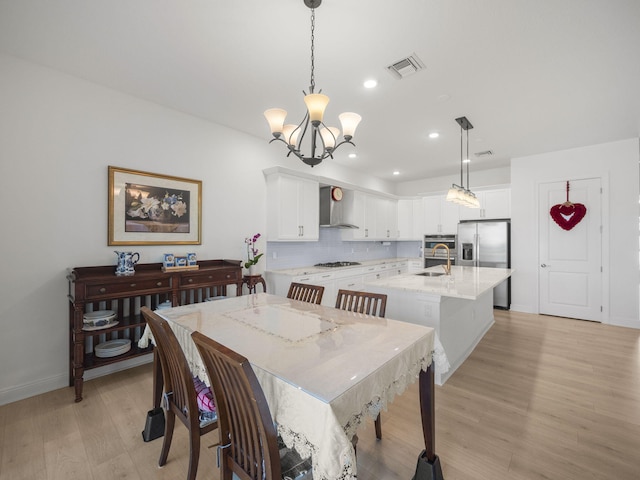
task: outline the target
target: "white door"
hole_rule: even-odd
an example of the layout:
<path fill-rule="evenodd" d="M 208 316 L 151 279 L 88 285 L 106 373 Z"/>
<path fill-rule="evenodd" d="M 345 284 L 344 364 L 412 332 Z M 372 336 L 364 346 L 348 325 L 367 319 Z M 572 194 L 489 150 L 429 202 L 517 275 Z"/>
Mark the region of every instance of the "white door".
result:
<path fill-rule="evenodd" d="M 566 182 L 542 183 L 539 188 L 540 215 L 539 220 L 539 251 L 540 313 L 551 315 L 597 321 L 602 319 L 602 276 L 601 191 L 601 178 L 570 181 L 569 200 L 574 203 L 582 203 L 586 208 L 586 213 L 583 219 L 570 230 L 564 230 L 551 218 L 550 209 L 555 205 L 564 203 L 567 199 Z"/>

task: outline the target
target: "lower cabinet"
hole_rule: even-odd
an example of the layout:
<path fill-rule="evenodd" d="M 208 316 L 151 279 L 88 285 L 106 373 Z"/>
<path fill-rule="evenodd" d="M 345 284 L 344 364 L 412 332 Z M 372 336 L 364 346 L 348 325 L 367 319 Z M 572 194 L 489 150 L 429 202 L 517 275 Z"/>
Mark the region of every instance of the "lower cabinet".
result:
<path fill-rule="evenodd" d="M 69 385 L 75 387 L 75 402 L 82 401 L 84 371 L 120 362 L 151 353 L 153 348 L 138 348 L 137 344 L 146 324 L 139 311 L 143 305 L 155 310 L 161 304 L 168 303 L 172 306 L 176 306 L 202 302 L 210 297 L 225 296 L 229 293 L 241 294 L 243 281 L 241 262 L 228 260 L 206 260 L 198 262 L 199 269 L 163 272 L 161 263 L 136 265 L 136 273 L 131 276 L 115 276 L 115 265 L 72 268 L 67 276 L 68 282 L 70 352 Z M 113 344 L 130 343 L 130 349 L 120 354 L 114 355 L 120 351 L 113 349 L 113 357 L 108 350 L 96 353 L 96 346 L 109 341 Z M 96 316 L 107 315 L 110 319 L 103 325 L 87 326 L 84 320 L 87 313 Z"/>
<path fill-rule="evenodd" d="M 424 261 L 423 257 L 418 259 L 412 259 L 407 262 L 407 272 L 405 273 L 416 273 L 422 271 L 424 268 Z"/>
<path fill-rule="evenodd" d="M 408 273 L 408 260 L 394 262 L 375 264 L 364 266 L 344 268 L 320 273 L 315 272 L 306 274 L 293 275 L 276 272 L 266 272 L 265 275 L 269 291 L 281 296 L 286 296 L 291 282 L 325 286 L 321 305 L 334 307 L 338 290 L 343 289 L 361 291 L 366 289 L 366 283 L 375 280 L 396 275 Z"/>

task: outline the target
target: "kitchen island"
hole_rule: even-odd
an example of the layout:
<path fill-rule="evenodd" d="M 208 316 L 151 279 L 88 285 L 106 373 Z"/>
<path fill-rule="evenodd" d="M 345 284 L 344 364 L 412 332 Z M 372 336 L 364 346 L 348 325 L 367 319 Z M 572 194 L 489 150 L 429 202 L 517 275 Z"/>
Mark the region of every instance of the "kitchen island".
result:
<path fill-rule="evenodd" d="M 442 386 L 470 354 L 494 322 L 493 311 L 493 288 L 512 275 L 512 269 L 495 268 L 451 266 L 451 275 L 445 275 L 441 266 L 436 266 L 417 273 L 399 275 L 366 282 L 364 286 L 364 290 L 387 295 L 386 317 L 434 328 L 443 348 L 450 366 L 449 370 L 445 372 L 436 368 L 435 383 Z"/>

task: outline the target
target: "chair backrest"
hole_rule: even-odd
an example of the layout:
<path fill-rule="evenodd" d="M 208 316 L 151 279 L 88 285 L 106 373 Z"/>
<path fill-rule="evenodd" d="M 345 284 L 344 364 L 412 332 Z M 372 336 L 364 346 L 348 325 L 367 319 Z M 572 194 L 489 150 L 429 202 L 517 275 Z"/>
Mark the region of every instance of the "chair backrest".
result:
<path fill-rule="evenodd" d="M 335 308 L 365 314 L 381 317 L 385 316 L 387 294 L 380 294 L 358 291 L 346 290 L 340 289 L 337 295 Z"/>
<path fill-rule="evenodd" d="M 315 304 L 321 304 L 324 291 L 324 286 L 321 286 L 292 282 L 288 291 L 287 298 Z"/>
<path fill-rule="evenodd" d="M 245 357 L 204 335 L 199 332 L 193 332 L 192 338 L 200 354 L 210 379 L 218 414 L 218 425 L 221 441 L 222 471 L 221 480 L 230 480 L 233 472 L 243 480 L 281 480 L 281 467 L 275 427 L 262 389 L 249 362 Z"/>
<path fill-rule="evenodd" d="M 200 424 L 197 398 L 192 375 L 183 351 L 176 337 L 167 321 L 146 307 L 141 307 L 140 311 L 150 328 L 157 348 L 163 374 L 164 389 L 167 394 L 168 405 L 189 428 L 197 432 Z"/>

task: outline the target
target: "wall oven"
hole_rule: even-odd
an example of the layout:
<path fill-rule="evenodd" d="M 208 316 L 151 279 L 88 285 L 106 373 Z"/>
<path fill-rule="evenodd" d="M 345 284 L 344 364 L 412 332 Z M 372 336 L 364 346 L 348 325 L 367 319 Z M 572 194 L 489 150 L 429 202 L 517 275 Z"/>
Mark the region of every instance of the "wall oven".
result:
<path fill-rule="evenodd" d="M 441 243 L 445 245 L 449 248 L 451 265 L 455 265 L 457 258 L 457 236 L 452 234 L 450 235 L 425 235 L 424 238 L 423 248 L 424 256 L 424 267 L 426 268 L 438 265 L 446 265 L 447 261 L 447 251 L 443 248 L 438 248 L 435 252 L 435 256 L 433 249 L 436 245 Z"/>

